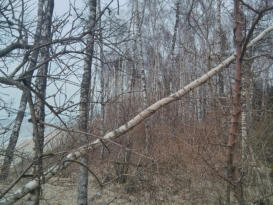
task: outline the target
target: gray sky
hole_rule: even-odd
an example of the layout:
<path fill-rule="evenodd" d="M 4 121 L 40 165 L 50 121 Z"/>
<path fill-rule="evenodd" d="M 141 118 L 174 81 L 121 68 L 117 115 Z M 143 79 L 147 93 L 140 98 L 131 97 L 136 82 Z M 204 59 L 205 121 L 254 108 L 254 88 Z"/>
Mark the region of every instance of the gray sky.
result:
<path fill-rule="evenodd" d="M 0 89 L 0 98 L 4 99 L 7 104 L 14 112 L 7 113 L 0 110 L 1 119 L 0 123 L 4 125 L 11 124 L 14 119 L 16 115 L 16 111 L 18 108 L 22 92 L 19 89 L 5 86 L 5 87 Z M 55 0 L 54 11 L 54 16 L 57 17 L 62 15 L 69 10 L 69 0 Z M 21 130 L 20 137 L 25 138 L 32 137 L 32 124 L 27 122 L 29 117 L 27 116 L 24 121 Z M 124 18 L 128 9 L 126 6 L 126 0 L 119 0 L 120 8 L 120 18 L 122 15 Z M 66 95 L 71 96 L 78 91 L 79 87 L 71 85 L 66 90 Z M 33 0 L 32 9 L 30 15 L 36 17 L 37 13 L 37 0 Z M 56 90 L 55 86 L 52 84 L 48 86 L 47 95 L 53 94 Z M 83 1 L 75 0 L 73 4 L 78 7 L 83 8 Z M 117 8 L 117 0 L 114 0 L 110 8 Z M 79 79 L 72 77 L 68 79 L 79 84 Z M 52 122 L 52 119 L 54 119 L 54 115 L 49 115 L 46 119 Z M 102 1 L 102 9 L 106 3 L 108 5 L 109 0 Z M 15 62 L 9 65 L 11 68 L 16 67 L 17 63 Z M 48 100 L 50 104 L 54 105 L 53 98 Z M 74 99 L 75 101 L 79 100 L 78 94 Z M 59 101 L 60 105 L 63 100 L 60 96 Z M 0 62 L 0 64 L 0 69 L 2 66 Z M 78 72 L 81 73 L 81 71 Z"/>

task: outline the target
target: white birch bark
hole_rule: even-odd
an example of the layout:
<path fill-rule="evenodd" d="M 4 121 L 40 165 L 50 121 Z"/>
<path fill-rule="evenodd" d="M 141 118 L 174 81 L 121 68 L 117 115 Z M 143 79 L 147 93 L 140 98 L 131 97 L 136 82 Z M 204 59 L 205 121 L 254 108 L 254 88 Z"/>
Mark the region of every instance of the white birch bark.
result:
<path fill-rule="evenodd" d="M 223 34 L 222 30 L 221 17 L 221 10 L 222 0 L 217 0 L 217 4 L 216 19 L 216 30 L 217 34 L 216 41 L 216 53 L 219 57 L 219 60 L 223 53 L 222 50 L 222 39 L 221 35 Z M 218 92 L 220 96 L 223 96 L 224 92 L 224 83 L 223 74 L 221 73 L 218 74 L 218 79 L 219 87 Z"/>
<path fill-rule="evenodd" d="M 120 78 L 119 74 L 120 64 L 120 58 L 116 58 L 118 59 L 115 59 L 113 67 L 114 71 L 113 76 L 114 74 L 113 89 L 114 89 L 113 96 L 115 100 L 115 102 L 113 106 L 115 115 L 117 120 L 116 121 L 114 124 L 115 127 L 120 125 L 119 122 L 120 124 L 121 115 L 120 110 L 119 97 L 119 84 Z"/>
<path fill-rule="evenodd" d="M 177 33 L 179 25 L 180 19 L 180 10 L 181 4 L 180 0 L 176 0 L 175 5 L 175 23 L 173 31 L 173 35 L 171 45 L 171 49 L 169 54 L 170 62 L 171 66 L 166 66 L 167 71 L 166 71 L 165 75 L 167 80 L 166 80 L 168 84 L 166 93 L 167 93 L 168 96 L 174 89 L 172 88 L 179 87 L 180 79 L 179 81 L 180 75 L 180 68 L 175 68 L 175 54 L 174 56 L 175 47 L 177 39 Z M 173 115 L 178 112 L 175 111 L 174 113 L 169 110 L 167 110 L 167 118 L 170 119 L 170 123 L 173 124 L 173 118 L 174 120 L 177 116 Z"/>
<path fill-rule="evenodd" d="M 90 106 L 90 116 L 91 117 L 88 117 L 92 119 L 94 116 L 95 107 L 95 103 L 92 103 L 93 102 L 95 101 L 95 90 L 96 86 L 97 74 L 98 66 L 95 66 L 95 69 L 93 73 L 94 73 L 94 77 L 92 76 L 94 78 L 91 78 L 90 87 L 90 95 L 89 93 L 90 101 L 91 101 Z"/>
<path fill-rule="evenodd" d="M 146 0 L 144 0 L 144 5 L 142 9 L 141 15 L 140 17 L 139 11 L 138 0 L 136 0 L 135 3 L 136 26 L 137 33 L 136 38 L 137 46 L 136 46 L 138 54 L 137 52 L 138 59 L 137 57 L 137 64 L 140 69 L 141 75 L 141 79 L 142 87 L 143 99 L 144 97 L 142 108 L 144 109 L 148 107 L 148 103 L 147 84 L 145 72 L 145 66 L 143 54 L 143 44 L 141 32 L 142 28 L 142 23 L 144 16 L 145 10 Z M 145 123 L 145 141 L 146 141 L 145 145 L 145 149 L 148 154 L 150 147 L 150 137 L 151 139 L 150 130 L 150 124 L 148 120 L 146 120 Z"/>
<path fill-rule="evenodd" d="M 172 42 L 171 47 L 170 56 L 172 63 L 172 68 L 174 64 L 174 52 L 177 36 L 177 32 L 179 23 L 180 15 L 180 0 L 177 0 L 175 4 L 176 8 L 176 18 L 174 28 Z"/>
<path fill-rule="evenodd" d="M 118 128 L 108 133 L 103 137 L 92 142 L 88 144 L 82 146 L 70 153 L 64 158 L 64 162 L 60 164 L 56 164 L 49 169 L 45 173 L 44 171 L 45 180 L 48 180 L 58 173 L 60 171 L 64 169 L 70 165 L 70 162 L 66 162 L 66 160 L 74 160 L 86 154 L 90 150 L 97 146 L 101 146 L 101 140 L 110 140 L 118 137 L 124 134 L 139 124 L 144 120 L 152 115 L 160 109 L 160 108 L 180 99 L 195 88 L 203 84 L 211 78 L 217 74 L 235 60 L 235 54 L 233 54 L 218 65 L 205 74 L 190 83 L 181 89 L 167 97 L 163 98 L 155 103 L 148 107 L 126 123 Z M 0 200 L 0 205 L 5 205 L 12 204 L 24 196 L 28 193 L 33 190 L 39 185 L 37 180 L 32 180 L 17 190 L 7 197 Z M 273 30 L 273 25 L 266 29 L 262 32 L 248 44 L 248 48 L 252 46 L 259 41 L 264 38 L 267 34 Z"/>
<path fill-rule="evenodd" d="M 242 82 L 242 93 L 241 91 L 242 99 L 242 103 L 241 126 L 241 137 L 242 137 L 241 141 L 242 151 L 241 150 L 242 158 L 242 169 L 243 173 L 249 178 L 244 179 L 247 181 L 251 181 L 255 180 L 254 184 L 255 182 L 261 186 L 256 186 L 254 187 L 250 186 L 245 188 L 245 194 L 252 197 L 255 196 L 258 198 L 264 194 L 271 190 L 272 185 L 272 181 L 268 175 L 267 170 L 264 166 L 260 161 L 256 159 L 256 155 L 251 145 L 247 143 L 248 141 L 248 124 L 251 125 L 251 113 L 252 109 L 251 104 L 253 101 L 253 83 L 251 79 L 252 62 L 247 62 L 245 66 L 246 66 L 243 73 Z M 273 200 L 269 198 L 269 203 Z M 253 166 L 248 166 L 251 164 Z"/>
<path fill-rule="evenodd" d="M 246 115 L 247 109 L 247 105 L 246 101 L 247 97 L 247 88 L 249 84 L 247 81 L 246 77 L 246 69 L 244 69 L 245 72 L 243 72 L 242 81 L 242 89 L 241 93 L 242 103 L 241 111 L 242 109 L 241 116 L 241 143 L 242 149 L 241 147 L 242 159 L 242 167 L 244 172 L 246 172 L 247 151 L 247 113 Z"/>
<path fill-rule="evenodd" d="M 102 27 L 102 23 L 100 18 L 99 21 L 99 39 L 100 43 L 99 47 L 100 59 L 100 80 L 100 84 L 101 94 L 100 99 L 101 117 L 100 128 L 100 132 L 101 136 L 104 136 L 105 132 L 105 109 L 104 98 L 105 94 L 104 71 L 104 65 L 103 50 L 103 46 Z M 98 0 L 98 11 L 101 16 L 101 0 Z M 102 146 L 100 156 L 102 160 L 104 157 L 104 146 Z"/>

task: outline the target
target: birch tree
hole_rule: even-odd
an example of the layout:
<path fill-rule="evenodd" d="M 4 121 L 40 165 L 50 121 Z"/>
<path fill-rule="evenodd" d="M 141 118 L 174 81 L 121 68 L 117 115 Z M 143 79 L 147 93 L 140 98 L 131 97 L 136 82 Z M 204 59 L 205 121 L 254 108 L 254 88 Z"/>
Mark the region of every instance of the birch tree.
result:
<path fill-rule="evenodd" d="M 142 30 L 143 19 L 144 17 L 146 4 L 146 0 L 144 0 L 143 4 L 143 8 L 140 14 L 139 7 L 139 0 L 135 1 L 135 5 L 136 25 L 136 29 L 137 35 L 136 33 L 136 38 L 137 46 L 136 44 L 137 52 L 137 64 L 140 69 L 141 76 L 141 80 L 143 96 L 143 109 L 147 107 L 148 105 L 148 100 L 147 83 L 145 71 L 145 65 L 143 53 L 143 47 L 142 34 L 141 36 Z M 145 149 L 148 154 L 150 147 L 150 140 L 151 136 L 150 131 L 150 124 L 148 120 L 146 120 L 145 123 L 145 133 L 146 145 Z"/>
<path fill-rule="evenodd" d="M 234 194 L 240 205 L 245 203 L 245 199 L 244 195 L 242 178 L 244 173 L 240 173 L 237 177 L 235 173 L 238 168 L 234 163 L 235 159 L 235 148 L 238 143 L 240 136 L 245 138 L 245 118 L 244 111 L 242 116 L 241 90 L 242 84 L 241 85 L 242 77 L 242 70 L 243 58 L 246 52 L 247 44 L 251 37 L 255 28 L 255 27 L 267 11 L 273 10 L 273 7 L 269 7 L 267 3 L 265 7 L 258 11 L 256 11 L 257 15 L 248 32 L 246 36 L 244 36 L 243 31 L 243 26 L 244 18 L 243 13 L 241 9 L 241 4 L 246 5 L 245 3 L 239 0 L 234 0 L 234 12 L 235 20 L 234 41 L 236 49 L 235 72 L 235 79 L 233 91 L 232 104 L 232 110 L 231 121 L 230 134 L 228 138 L 228 153 L 227 158 L 228 178 L 234 186 Z M 243 123 L 240 128 L 240 120 Z M 230 204 L 230 199 L 228 195 L 228 201 Z M 239 132 L 242 127 L 242 133 Z M 244 149 L 244 145 L 242 148 Z"/>
<path fill-rule="evenodd" d="M 222 21 L 221 23 L 222 17 L 221 19 L 222 12 L 221 7 L 222 9 L 222 0 L 217 0 L 217 4 L 216 19 L 216 31 L 217 35 L 216 40 L 216 52 L 220 59 L 223 54 L 223 48 L 224 44 L 223 40 L 222 40 L 224 36 L 222 35 L 225 35 L 222 29 Z M 221 73 L 219 73 L 218 77 L 219 87 L 218 92 L 220 96 L 223 95 L 224 95 L 224 83 L 223 74 Z"/>
<path fill-rule="evenodd" d="M 175 52 L 174 54 L 177 38 L 177 34 L 180 21 L 181 8 L 181 2 L 178 0 L 175 3 L 175 23 L 173 31 L 173 34 L 169 56 L 171 63 L 171 67 L 167 69 L 169 69 L 169 70 L 167 78 L 170 78 L 169 82 L 166 82 L 172 84 L 167 87 L 173 88 L 175 83 L 176 82 L 172 82 L 175 80 L 175 75 L 173 75 L 177 72 L 175 69 Z M 169 60 L 168 58 L 167 60 Z"/>
<path fill-rule="evenodd" d="M 105 94 L 105 90 L 104 67 L 104 60 L 103 49 L 103 45 L 102 26 L 102 20 L 100 17 L 99 22 L 99 39 L 100 43 L 99 46 L 100 64 L 100 84 L 101 94 L 100 99 L 101 113 L 100 132 L 101 136 L 104 136 L 105 132 Z M 98 11 L 100 15 L 102 14 L 101 7 L 101 0 L 98 0 Z M 104 146 L 102 146 L 101 149 L 101 159 L 105 158 L 104 157 Z"/>

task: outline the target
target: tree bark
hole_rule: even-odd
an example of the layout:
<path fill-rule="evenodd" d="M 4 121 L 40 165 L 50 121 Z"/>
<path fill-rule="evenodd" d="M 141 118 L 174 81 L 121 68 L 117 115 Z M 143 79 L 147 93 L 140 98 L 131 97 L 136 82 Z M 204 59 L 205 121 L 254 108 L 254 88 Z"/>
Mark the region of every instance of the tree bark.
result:
<path fill-rule="evenodd" d="M 101 104 L 100 102 L 101 113 L 100 132 L 101 136 L 104 136 L 105 132 L 105 107 L 104 100 L 105 92 L 104 67 L 103 48 L 103 41 L 102 30 L 102 26 L 101 17 L 99 20 L 99 35 L 100 47 L 99 45 L 100 61 L 100 82 L 101 94 L 100 98 Z M 104 146 L 102 146 L 100 155 L 101 159 L 104 159 Z M 98 11 L 101 16 L 101 0 L 98 0 Z"/>
<path fill-rule="evenodd" d="M 239 177 L 235 175 L 235 170 L 236 168 L 234 163 L 235 153 L 235 146 L 238 140 L 240 133 L 240 129 L 239 124 L 241 113 L 241 101 L 240 97 L 241 93 L 241 75 L 242 63 L 241 59 L 242 51 L 243 36 L 242 31 L 242 12 L 240 8 L 240 0 L 234 0 L 234 4 L 235 26 L 235 32 L 234 34 L 236 50 L 235 63 L 235 80 L 233 92 L 234 95 L 232 99 L 232 110 L 231 123 L 230 134 L 228 138 L 228 154 L 227 158 L 228 172 L 228 178 L 232 183 L 236 182 L 235 187 L 233 191 L 235 192 L 235 196 L 240 204 L 244 204 L 244 200 L 242 188 L 241 183 L 237 182 Z"/>
<path fill-rule="evenodd" d="M 181 4 L 180 0 L 176 0 L 175 5 L 175 24 L 173 30 L 173 35 L 171 43 L 171 47 L 167 62 L 169 64 L 170 61 L 170 65 L 165 66 L 166 71 L 165 74 L 166 83 L 165 88 L 166 88 L 165 92 L 168 96 L 171 93 L 176 86 L 179 87 L 180 81 L 180 72 L 180 68 L 176 69 L 175 66 L 175 53 L 174 53 L 177 40 L 177 32 L 179 27 L 180 17 L 181 9 L 180 11 Z M 171 109 L 167 108 L 166 110 L 166 114 L 163 114 L 169 119 L 169 123 L 173 125 L 174 125 L 169 127 L 175 127 L 175 118 L 178 116 L 176 115 L 177 111 L 176 109 L 172 109 L 176 111 L 172 113 Z"/>
<path fill-rule="evenodd" d="M 17 113 L 13 128 L 12 127 L 12 132 L 10 136 L 8 147 L 6 148 L 4 161 L 2 166 L 1 171 L 0 180 L 2 181 L 6 180 L 9 174 L 11 164 L 13 160 L 15 148 L 17 143 L 21 126 L 24 117 L 27 101 L 27 97 L 26 95 L 22 95 L 21 98 L 18 112 Z"/>
<path fill-rule="evenodd" d="M 12 131 L 12 132 L 10 136 L 9 143 L 7 148 L 5 154 L 4 162 L 1 169 L 0 180 L 4 180 L 8 177 L 11 164 L 13 160 L 14 152 L 18 139 L 21 126 L 24 116 L 27 103 L 27 93 L 23 92 L 21 96 L 19 108 L 16 117 Z M 21 77 L 28 86 L 30 85 L 33 73 L 33 69 L 36 68 L 39 51 L 39 49 L 35 49 L 32 53 L 30 59 L 30 64 L 25 74 Z M 39 0 L 38 5 L 37 24 L 34 39 L 34 47 L 38 46 L 40 42 L 41 35 L 41 31 L 43 15 L 43 1 Z"/>
<path fill-rule="evenodd" d="M 34 204 L 39 205 L 40 199 L 41 185 L 40 187 L 41 181 L 41 177 L 43 176 L 42 159 L 44 143 L 44 124 L 38 122 L 40 121 L 45 122 L 45 106 L 44 102 L 46 97 L 47 75 L 48 71 L 48 64 L 47 59 L 49 59 L 49 46 L 45 46 L 40 49 L 41 54 L 39 61 L 44 64 L 38 69 L 37 74 L 35 85 L 37 90 L 36 90 L 39 95 L 35 97 L 35 103 L 33 108 L 29 105 L 31 109 L 34 109 L 34 115 L 32 115 L 33 129 L 34 153 L 33 175 L 37 176 L 39 185 L 36 190 L 31 193 L 28 198 L 26 204 L 30 205 Z M 51 34 L 52 17 L 53 13 L 54 5 L 54 0 L 45 0 L 43 7 L 44 8 L 43 15 L 43 22 L 41 30 L 41 44 L 48 44 L 51 40 L 52 35 Z"/>
<path fill-rule="evenodd" d="M 223 54 L 223 48 L 222 35 L 224 35 L 223 30 L 222 32 L 221 15 L 221 10 L 222 0 L 217 0 L 217 4 L 216 19 L 216 30 L 217 34 L 216 41 L 216 52 L 218 56 L 219 54 L 219 60 L 221 60 L 220 58 Z M 223 96 L 224 94 L 224 81 L 223 74 L 221 73 L 218 74 L 218 79 L 219 87 L 218 92 L 219 96 Z"/>
<path fill-rule="evenodd" d="M 88 132 L 88 127 L 90 108 L 90 97 L 91 75 L 91 70 L 93 54 L 94 44 L 94 36 L 96 20 L 96 0 L 89 0 L 88 5 L 89 11 L 88 28 L 90 32 L 87 36 L 87 42 L 85 50 L 86 54 L 84 58 L 84 67 L 81 85 L 80 98 L 80 105 L 79 126 L 79 130 L 84 132 Z M 80 172 L 78 184 L 78 205 L 88 205 L 88 170 L 86 167 L 80 166 Z M 86 166 L 88 166 L 88 153 L 84 153 L 80 158 L 80 162 Z M 80 145 L 88 144 L 88 135 L 82 134 L 79 139 Z"/>
<path fill-rule="evenodd" d="M 141 13 L 143 14 L 140 17 L 139 11 L 138 0 L 136 0 L 135 11 L 136 18 L 137 34 L 136 38 L 137 46 L 137 57 L 138 55 L 137 62 L 138 66 L 140 69 L 141 74 L 142 90 L 144 100 L 143 101 L 142 108 L 144 109 L 148 107 L 148 103 L 147 84 L 145 72 L 145 65 L 143 55 L 143 45 L 141 32 L 142 28 L 142 23 L 144 16 L 146 0 L 144 0 L 144 5 Z M 150 140 L 151 136 L 150 131 L 150 124 L 148 120 L 145 120 L 145 141 L 146 141 L 145 145 L 145 149 L 146 153 L 148 153 L 150 149 Z"/>

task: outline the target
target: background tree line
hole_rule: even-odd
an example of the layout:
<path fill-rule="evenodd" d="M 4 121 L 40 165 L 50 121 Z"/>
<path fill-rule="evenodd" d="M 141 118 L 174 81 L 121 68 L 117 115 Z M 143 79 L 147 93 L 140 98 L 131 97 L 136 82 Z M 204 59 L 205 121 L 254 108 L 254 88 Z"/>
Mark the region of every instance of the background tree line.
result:
<path fill-rule="evenodd" d="M 169 161 L 168 167 L 180 165 L 192 167 L 199 166 L 209 170 L 205 173 L 207 182 L 218 181 L 214 191 L 218 198 L 210 199 L 221 204 L 245 204 L 259 200 L 264 203 L 270 203 L 271 185 L 268 168 L 272 168 L 272 99 L 273 95 L 272 74 L 272 33 L 267 34 L 272 26 L 272 2 L 268 0 L 260 1 L 248 1 L 194 0 L 190 1 L 168 0 L 102 1 L 91 0 L 79 3 L 75 1 L 65 2 L 69 5 L 67 11 L 61 15 L 54 11 L 54 0 L 27 1 L 23 0 L 2 0 L 0 4 L 0 65 L 1 77 L 0 110 L 2 114 L 1 125 L 1 181 L 7 184 L 12 177 L 12 162 L 17 155 L 16 148 L 24 118 L 30 118 L 34 145 L 34 155 L 28 158 L 33 178 L 37 180 L 37 186 L 24 194 L 29 192 L 27 204 L 40 204 L 41 184 L 46 181 L 47 155 L 44 151 L 46 128 L 53 128 L 65 131 L 70 144 L 64 151 L 83 147 L 100 137 L 107 137 L 98 141 L 101 146 L 97 154 L 91 154 L 85 151 L 76 155 L 78 159 L 64 157 L 66 153 L 51 160 L 59 163 L 58 169 L 62 169 L 73 159 L 79 169 L 78 192 L 78 204 L 88 204 L 88 168 L 96 157 L 109 162 L 109 148 L 120 161 L 121 152 L 125 166 L 116 165 L 116 174 L 122 178 L 119 182 L 127 183 L 126 174 L 131 171 L 129 164 L 141 160 L 148 164 L 156 163 L 162 165 L 162 174 L 167 173 L 166 177 L 172 179 L 176 169 L 166 172 L 163 161 Z M 17 107 L 9 104 L 11 87 L 17 89 L 16 95 L 21 95 L 20 103 L 16 103 Z M 5 198 L 7 194 L 3 191 L 1 204 L 12 203 L 12 198 Z M 199 173 L 183 176 L 197 182 L 200 178 Z M 263 39 L 247 47 L 264 30 Z M 126 136 L 113 142 L 105 140 L 121 134 Z M 129 130 L 144 120 L 142 124 L 125 135 Z M 202 82 L 193 81 L 204 75 Z M 149 106 L 159 101 L 159 106 Z M 154 160 L 143 159 L 143 155 Z M 169 150 L 177 150 L 168 154 Z M 138 154 L 132 153 L 136 149 Z M 181 157 L 180 152 L 186 155 Z"/>

